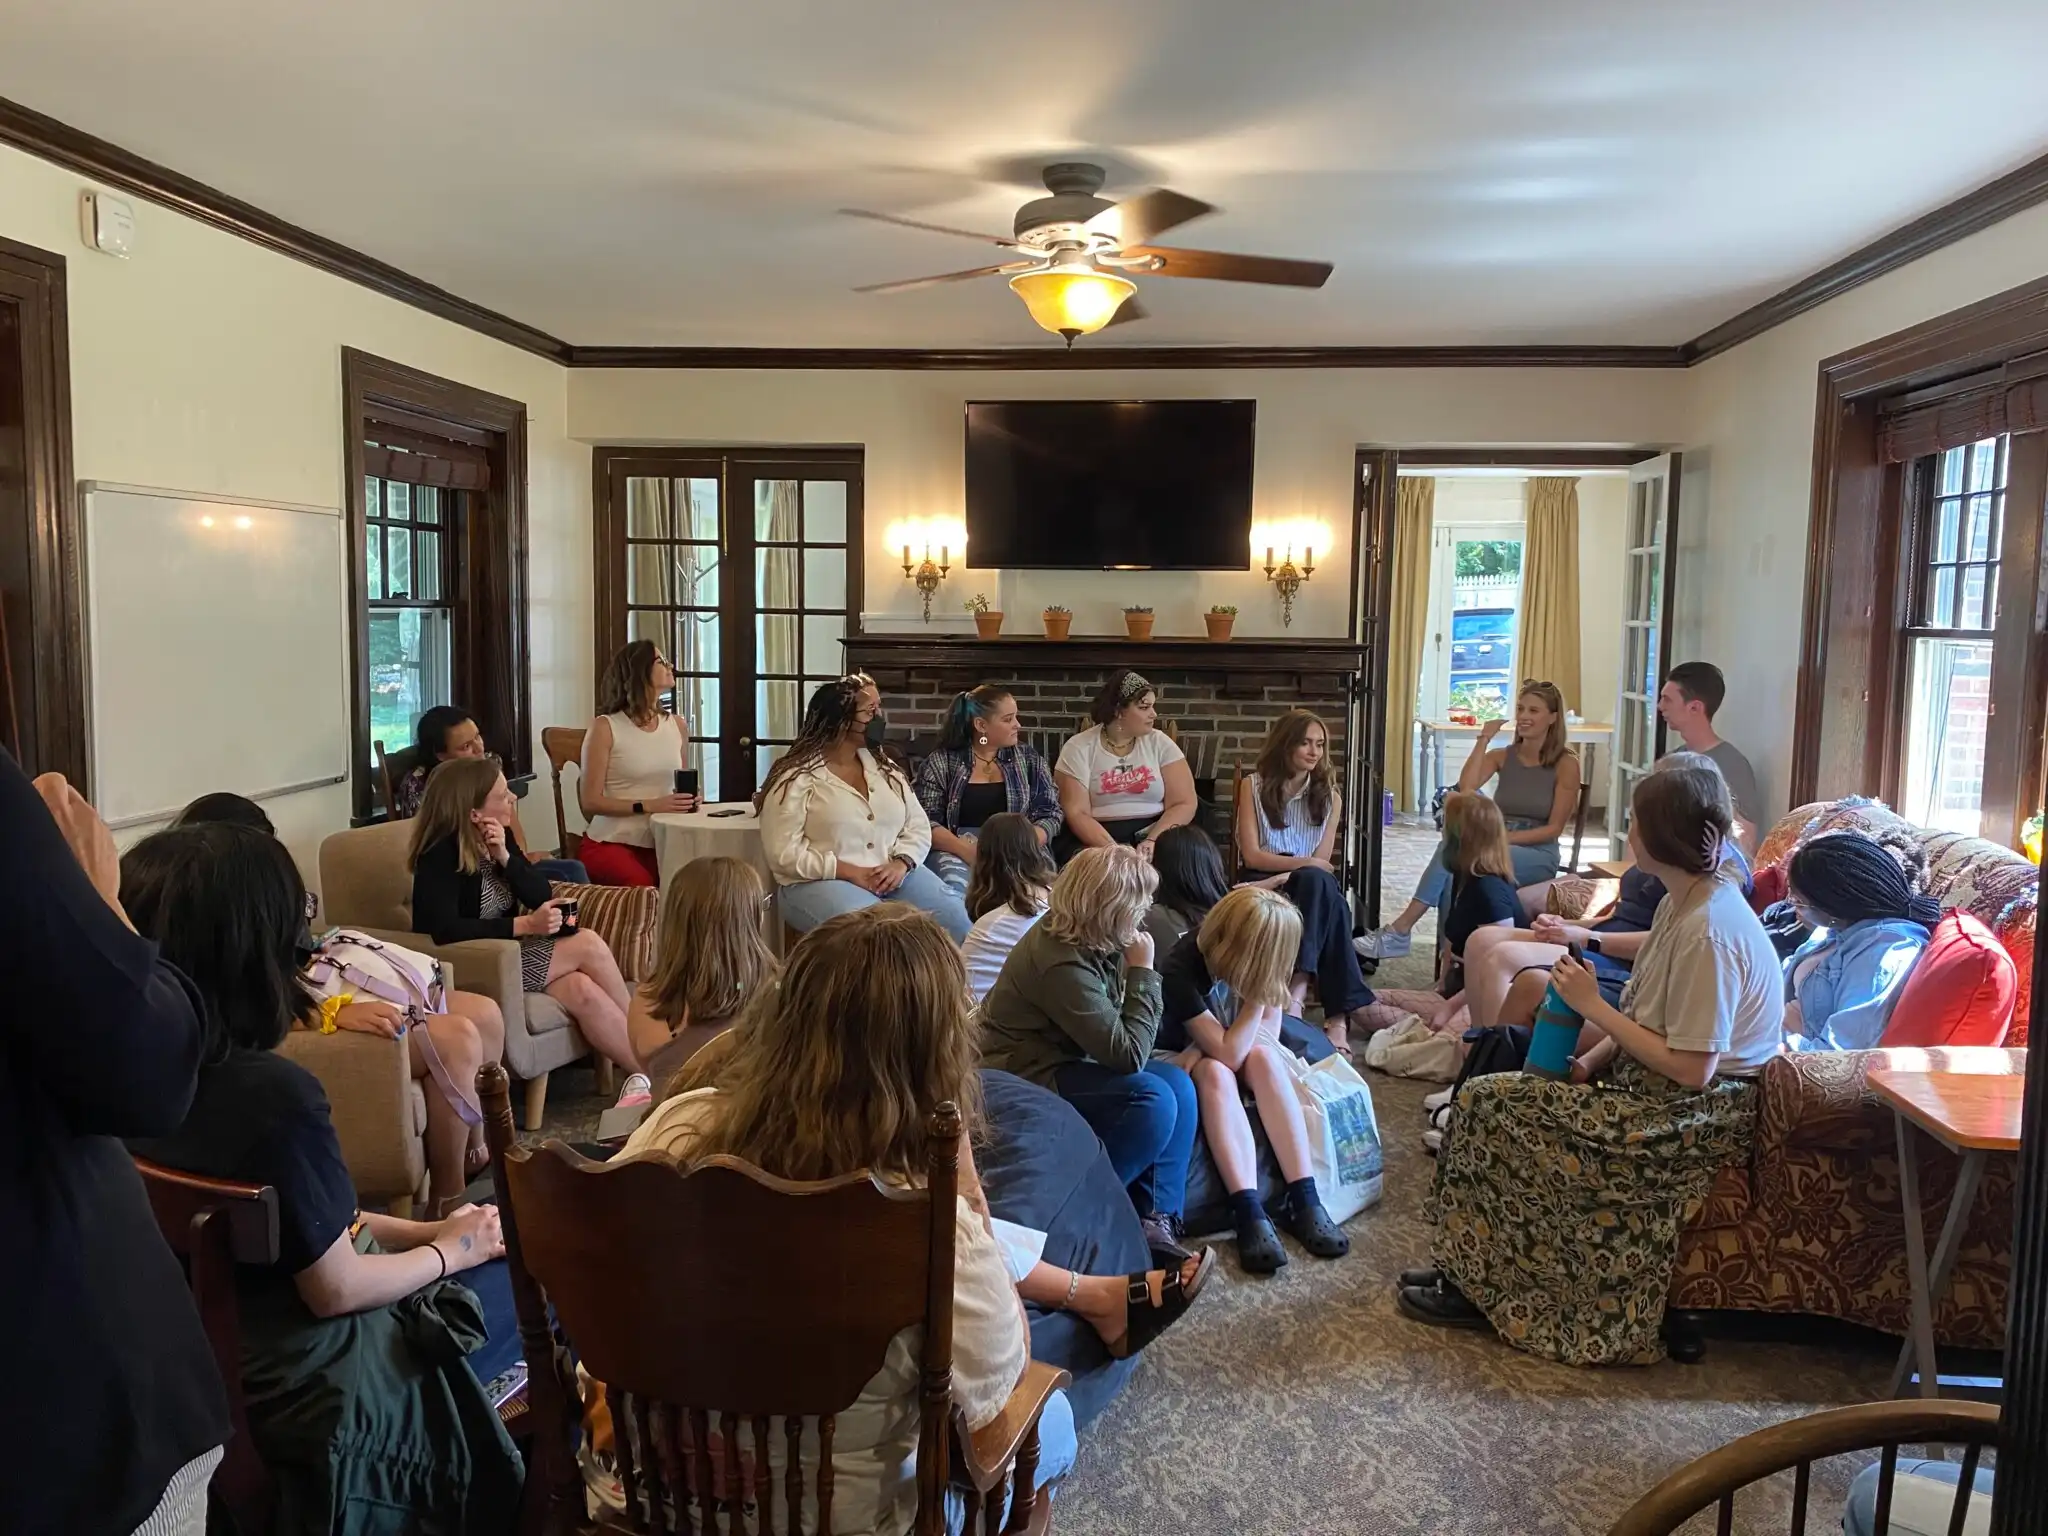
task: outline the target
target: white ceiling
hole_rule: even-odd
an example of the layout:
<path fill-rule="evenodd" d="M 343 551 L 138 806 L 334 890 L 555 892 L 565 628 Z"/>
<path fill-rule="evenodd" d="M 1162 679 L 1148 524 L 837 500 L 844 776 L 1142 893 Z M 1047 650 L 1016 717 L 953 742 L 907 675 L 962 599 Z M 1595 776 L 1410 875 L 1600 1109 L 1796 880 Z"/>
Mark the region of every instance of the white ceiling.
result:
<path fill-rule="evenodd" d="M 1043 160 L 1082 155 L 1111 166 L 1110 196 L 1162 183 L 1221 207 L 1164 242 L 1333 260 L 1337 273 L 1321 292 L 1141 279 L 1150 319 L 1083 345 L 1678 343 L 1868 240 L 2048 150 L 2048 4 L 2035 0 L 1476 0 L 1033 0 L 281 0 L 0 0 L 0 92 L 556 335 L 584 344 L 974 346 L 1046 343 L 998 279 L 886 297 L 850 294 L 852 285 L 982 265 L 997 254 L 970 242 L 835 217 L 849 203 L 1003 234 Z"/>

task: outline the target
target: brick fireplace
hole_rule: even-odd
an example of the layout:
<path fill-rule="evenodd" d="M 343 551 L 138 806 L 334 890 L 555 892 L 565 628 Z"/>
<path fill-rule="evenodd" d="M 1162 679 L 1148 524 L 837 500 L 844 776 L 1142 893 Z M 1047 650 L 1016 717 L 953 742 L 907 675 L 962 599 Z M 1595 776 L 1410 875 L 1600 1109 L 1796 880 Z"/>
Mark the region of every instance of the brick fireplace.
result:
<path fill-rule="evenodd" d="M 1028 737 L 1052 762 L 1064 740 L 1075 731 L 1109 670 L 1130 665 L 1158 687 L 1161 724 L 1171 722 L 1190 761 L 1203 802 L 1203 822 L 1221 843 L 1227 836 L 1234 772 L 1240 765 L 1248 771 L 1274 717 L 1290 707 L 1311 708 L 1325 720 L 1350 807 L 1357 807 L 1367 781 L 1349 748 L 1360 736 L 1359 704 L 1367 652 L 1361 644 L 1339 640 L 1131 640 L 1121 637 L 1077 637 L 1064 641 L 1012 635 L 991 640 L 944 634 L 863 634 L 846 639 L 849 664 L 876 677 L 893 736 L 919 741 L 933 737 L 954 694 L 984 682 L 1003 682 L 1016 696 Z M 1358 845 L 1357 827 L 1377 824 L 1377 815 L 1347 817 L 1346 853 L 1360 891 L 1378 839 Z"/>

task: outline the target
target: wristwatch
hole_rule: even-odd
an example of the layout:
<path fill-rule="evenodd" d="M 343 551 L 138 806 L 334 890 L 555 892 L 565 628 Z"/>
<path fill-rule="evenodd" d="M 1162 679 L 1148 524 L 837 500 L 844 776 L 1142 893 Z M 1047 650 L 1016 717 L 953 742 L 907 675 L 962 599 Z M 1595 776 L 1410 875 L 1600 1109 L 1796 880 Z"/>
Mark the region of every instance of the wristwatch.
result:
<path fill-rule="evenodd" d="M 1603 954 L 1600 937 L 1596 934 L 1589 934 L 1583 947 L 1586 952 L 1595 955 Z"/>
<path fill-rule="evenodd" d="M 645 814 L 645 809 L 644 802 L 637 800 L 632 803 L 632 814 L 639 815 Z"/>
<path fill-rule="evenodd" d="M 917 867 L 917 861 L 906 854 L 898 853 L 892 857 L 904 865 L 906 872 L 914 872 Z"/>

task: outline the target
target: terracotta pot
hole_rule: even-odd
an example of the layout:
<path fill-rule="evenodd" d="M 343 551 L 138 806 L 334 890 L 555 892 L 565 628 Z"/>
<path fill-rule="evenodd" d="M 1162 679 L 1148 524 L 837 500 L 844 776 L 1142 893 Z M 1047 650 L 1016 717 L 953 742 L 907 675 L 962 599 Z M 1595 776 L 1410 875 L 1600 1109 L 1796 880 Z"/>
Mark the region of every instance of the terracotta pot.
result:
<path fill-rule="evenodd" d="M 1156 617 L 1153 613 L 1127 613 L 1125 617 L 1129 638 L 1136 640 L 1147 640 L 1151 638 Z"/>
<path fill-rule="evenodd" d="M 1070 612 L 1046 612 L 1042 614 L 1045 637 L 1051 640 L 1064 640 L 1068 638 L 1073 616 Z"/>
<path fill-rule="evenodd" d="M 1231 637 L 1236 615 L 1210 612 L 1204 615 L 1209 640 L 1213 642 L 1228 641 Z"/>
<path fill-rule="evenodd" d="M 1001 610 L 977 611 L 974 616 L 978 638 L 991 639 L 999 637 L 1004 616 Z"/>

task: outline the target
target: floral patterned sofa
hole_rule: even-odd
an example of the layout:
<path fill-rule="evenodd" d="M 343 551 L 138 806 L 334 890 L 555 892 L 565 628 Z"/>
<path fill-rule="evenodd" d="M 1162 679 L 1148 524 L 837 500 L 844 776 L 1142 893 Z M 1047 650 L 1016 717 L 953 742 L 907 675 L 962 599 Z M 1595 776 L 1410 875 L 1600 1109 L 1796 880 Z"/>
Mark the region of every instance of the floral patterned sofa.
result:
<path fill-rule="evenodd" d="M 1749 1164 L 1724 1171 L 1682 1240 L 1671 1296 L 1673 1308 L 1824 1314 L 1903 1336 L 1909 1304 L 1893 1115 L 1863 1085 L 1871 1066 L 1942 1066 L 1945 1049 L 1789 1055 L 1770 1062 L 1763 1075 L 1758 1127 Z M 2008 1047 L 2024 1045 L 2032 979 L 2039 872 L 2017 853 L 1984 840 L 1916 829 L 1876 802 L 1854 800 L 1801 807 L 1779 822 L 1759 847 L 1758 870 L 1780 868 L 1806 839 L 1826 831 L 1850 829 L 1912 838 L 1927 858 L 1929 890 L 1945 907 L 1961 906 L 1986 922 L 2015 961 L 2021 983 Z M 2012 1242 L 2013 1188 L 2010 1159 L 1993 1158 L 1986 1170 L 1947 1293 L 1936 1302 L 1935 1331 L 1944 1343 L 1995 1349 L 2003 1345 Z M 1929 1249 L 1934 1245 L 1957 1173 L 1957 1159 L 1924 1140 L 1920 1157 Z"/>

